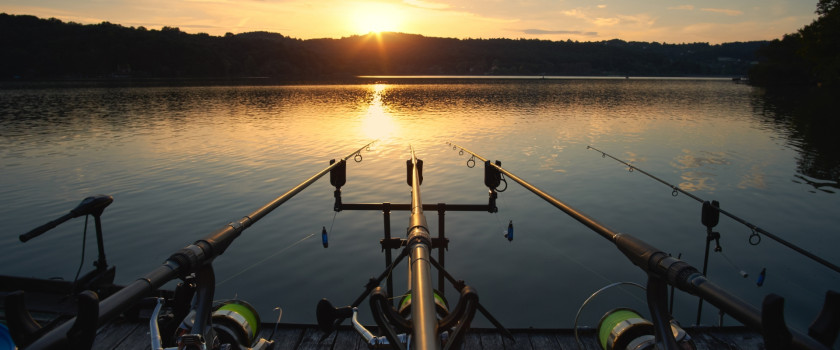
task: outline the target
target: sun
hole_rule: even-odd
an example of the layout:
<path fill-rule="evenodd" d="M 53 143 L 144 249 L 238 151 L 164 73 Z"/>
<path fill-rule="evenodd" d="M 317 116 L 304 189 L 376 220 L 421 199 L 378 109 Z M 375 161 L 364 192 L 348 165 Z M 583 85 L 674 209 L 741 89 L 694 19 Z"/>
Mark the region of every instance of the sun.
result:
<path fill-rule="evenodd" d="M 378 3 L 365 3 L 355 7 L 355 11 L 351 14 L 353 23 L 356 31 L 361 34 L 388 32 L 394 32 L 400 30 L 400 24 L 402 19 L 402 15 L 398 8 L 391 5 Z"/>

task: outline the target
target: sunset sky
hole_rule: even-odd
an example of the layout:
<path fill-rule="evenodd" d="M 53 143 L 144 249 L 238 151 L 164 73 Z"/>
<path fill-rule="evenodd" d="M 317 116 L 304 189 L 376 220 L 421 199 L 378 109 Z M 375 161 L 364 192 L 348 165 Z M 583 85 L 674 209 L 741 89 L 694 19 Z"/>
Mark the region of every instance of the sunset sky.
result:
<path fill-rule="evenodd" d="M 588 0 L 391 0 L 373 1 L 339 0 L 311 1 L 303 0 L 0 0 L 0 12 L 11 14 L 26 14 L 87 24 L 106 21 L 120 25 L 159 29 L 164 26 L 177 27 L 186 32 L 219 35 L 256 31 L 270 31 L 300 39 L 323 38 L 338 38 L 375 31 L 393 31 L 439 37 L 468 38 L 524 38 L 554 40 L 600 41 L 616 38 L 629 41 L 653 41 L 673 43 L 694 42 L 708 42 L 713 43 L 773 39 L 795 31 L 815 19 L 816 0 Z"/>

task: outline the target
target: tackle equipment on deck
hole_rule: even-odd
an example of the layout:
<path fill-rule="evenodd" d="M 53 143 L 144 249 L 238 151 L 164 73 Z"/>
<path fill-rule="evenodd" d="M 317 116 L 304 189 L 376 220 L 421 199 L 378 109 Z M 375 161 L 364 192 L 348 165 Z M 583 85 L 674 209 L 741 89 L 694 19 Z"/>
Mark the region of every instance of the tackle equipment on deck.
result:
<path fill-rule="evenodd" d="M 362 294 L 350 305 L 338 308 L 325 298 L 317 304 L 316 312 L 319 328 L 329 333 L 346 318 L 352 318 L 353 327 L 365 340 L 369 347 L 377 348 L 382 347 L 401 349 L 455 349 L 460 345 L 476 311 L 480 312 L 504 334 L 512 339 L 509 332 L 480 304 L 477 292 L 462 281 L 456 281 L 443 267 L 448 240 L 445 236 L 445 226 L 444 215 L 446 211 L 477 211 L 492 212 L 496 210 L 492 187 L 490 200 L 487 205 L 475 204 L 423 204 L 421 197 L 422 162 L 411 149 L 411 157 L 406 163 L 406 183 L 412 188 L 410 204 L 396 204 L 387 202 L 380 204 L 358 204 L 344 203 L 337 199 L 336 210 L 379 210 L 383 212 L 384 226 L 384 238 L 379 242 L 386 253 L 386 270 L 376 278 L 371 278 Z M 408 257 L 409 270 L 407 290 L 395 308 L 389 296 L 395 295 L 391 277 L 394 267 Z M 405 238 L 391 238 L 390 215 L 393 210 L 406 210 L 411 212 Z M 358 308 L 365 298 L 369 299 L 370 306 L 381 336 L 375 336 L 357 321 Z M 448 280 L 459 293 L 459 298 L 455 307 L 451 309 L 444 295 L 444 279 Z M 425 211 L 438 211 L 438 237 L 432 237 L 426 219 Z M 438 270 L 438 289 L 433 288 L 432 267 Z M 399 255 L 392 261 L 391 249 L 400 249 Z M 432 257 L 432 249 L 438 249 L 438 261 Z M 379 286 L 387 277 L 386 290 Z"/>
<path fill-rule="evenodd" d="M 601 338 L 605 348 L 619 348 L 624 344 L 641 347 L 654 345 L 659 348 L 678 349 L 687 338 L 673 320 L 667 308 L 669 285 L 702 298 L 746 325 L 761 332 L 769 349 L 795 348 L 826 349 L 833 343 L 840 329 L 837 307 L 840 303 L 838 293 L 827 293 L 823 310 L 809 329 L 808 335 L 787 328 L 783 314 L 783 298 L 771 294 L 765 300 L 760 311 L 711 282 L 695 268 L 628 234 L 617 233 L 502 168 L 499 161 L 491 162 L 457 145 L 451 145 L 471 154 L 468 166 L 479 159 L 485 163 L 484 181 L 489 191 L 488 204 L 424 204 L 421 199 L 422 163 L 412 147 L 406 166 L 406 182 L 411 188 L 411 200 L 409 204 L 381 203 L 342 203 L 340 188 L 346 184 L 346 161 L 352 157 L 357 162 L 362 160 L 361 153 L 370 143 L 339 160 L 331 160 L 329 166 L 257 210 L 174 253 L 159 267 L 102 300 L 90 290 L 80 293 L 78 316 L 45 332 L 15 333 L 27 335 L 28 349 L 90 348 L 99 327 L 141 303 L 156 302 L 149 325 L 151 349 L 229 348 L 263 350 L 272 347 L 272 341 L 259 337 L 260 317 L 253 308 L 239 300 L 213 302 L 216 284 L 213 263 L 243 231 L 329 172 L 335 200 L 333 211 L 354 210 L 377 210 L 383 213 L 384 235 L 380 245 L 385 254 L 385 271 L 367 282 L 362 293 L 348 306 L 336 307 L 324 298 L 317 304 L 316 315 L 320 329 L 329 332 L 349 317 L 354 328 L 369 346 L 402 349 L 455 349 L 460 347 L 476 313 L 480 313 L 512 341 L 514 337 L 481 305 L 476 289 L 455 278 L 444 268 L 445 254 L 449 241 L 445 234 L 445 212 L 450 211 L 478 211 L 496 213 L 498 193 L 507 189 L 508 177 L 610 241 L 632 262 L 647 273 L 646 296 L 651 321 L 643 320 L 638 312 L 621 309 L 611 311 L 600 322 Z M 112 199 L 102 196 L 86 200 L 70 213 L 26 234 L 28 240 L 72 217 L 88 214 L 98 217 Z M 390 217 L 393 211 L 410 211 L 405 238 L 392 237 Z M 408 263 L 406 294 L 395 295 L 392 277 L 395 267 L 404 260 Z M 358 307 L 367 299 L 379 332 L 376 336 L 358 321 Z M 171 298 L 148 298 L 167 282 L 177 278 L 182 280 Z M 716 204 L 709 212 L 704 211 L 702 220 L 710 232 L 717 222 L 715 211 L 721 211 Z M 428 227 L 426 212 L 438 212 L 438 233 L 434 238 Z M 452 308 L 444 295 L 447 280 L 458 293 L 457 303 Z M 511 219 L 504 237 L 513 240 L 513 225 Z M 328 247 L 328 231 L 322 226 L 322 245 Z M 24 322 L 12 326 L 19 330 L 34 325 Z M 159 317 L 164 306 L 171 310 L 171 316 Z M 392 297 L 403 297 L 396 307 Z M 437 272 L 437 289 L 434 285 L 434 268 Z M 18 315 L 27 316 L 22 307 Z"/>
<path fill-rule="evenodd" d="M 167 282 L 176 278 L 184 280 L 183 286 L 193 289 L 197 303 L 193 309 L 195 317 L 188 334 L 184 334 L 179 337 L 180 347 L 204 347 L 217 345 L 219 338 L 213 326 L 213 298 L 215 286 L 215 276 L 212 265 L 213 260 L 224 252 L 241 233 L 265 216 L 351 157 L 360 160 L 360 152 L 370 146 L 371 142 L 344 157 L 341 162 L 332 164 L 291 189 L 238 221 L 232 222 L 217 231 L 174 253 L 159 267 L 124 287 L 106 299 L 91 305 L 83 315 L 95 315 L 91 317 L 83 317 L 81 310 L 78 316 L 57 326 L 47 333 L 34 340 L 28 349 L 62 349 L 72 347 L 78 339 L 92 339 L 98 327 L 114 319 L 126 310 L 151 294 Z M 261 339 L 249 345 L 253 349 L 264 349 L 271 345 L 269 341 Z M 191 291 L 179 300 L 175 300 L 177 310 L 179 304 L 189 303 L 193 295 Z M 241 310 L 229 314 L 225 317 L 244 316 L 245 312 Z M 156 334 L 157 325 L 153 325 L 151 329 L 153 342 Z M 151 323 L 156 323 L 156 319 L 152 318 Z"/>

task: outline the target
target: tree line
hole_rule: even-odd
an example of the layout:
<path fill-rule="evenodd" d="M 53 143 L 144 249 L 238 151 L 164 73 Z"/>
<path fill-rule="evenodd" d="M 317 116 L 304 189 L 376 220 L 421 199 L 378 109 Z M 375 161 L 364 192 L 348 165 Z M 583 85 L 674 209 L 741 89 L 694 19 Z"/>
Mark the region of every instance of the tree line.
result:
<path fill-rule="evenodd" d="M 318 39 L 302 40 L 275 33 L 255 32 L 217 36 L 185 33 L 176 27 L 164 27 L 159 30 L 123 26 L 106 22 L 90 25 L 24 15 L 11 15 L 3 13 L 0 17 L 0 80 L 51 79 L 236 78 L 261 77 L 283 80 L 341 79 L 362 75 L 517 75 L 741 76 L 757 61 L 756 51 L 768 43 L 763 41 L 737 42 L 720 44 L 694 43 L 673 44 L 653 42 L 629 42 L 617 39 L 597 42 L 557 41 L 525 39 L 463 39 L 428 37 L 401 33 L 388 33 L 351 36 L 339 39 Z"/>
<path fill-rule="evenodd" d="M 767 45 L 760 48 L 758 52 L 761 62 L 750 70 L 749 75 L 750 81 L 758 85 L 779 86 L 792 86 L 802 85 L 836 87 L 840 86 L 840 0 L 819 0 L 816 12 L 819 16 L 812 23 L 802 28 L 795 33 L 787 34 L 781 39 L 774 40 Z"/>

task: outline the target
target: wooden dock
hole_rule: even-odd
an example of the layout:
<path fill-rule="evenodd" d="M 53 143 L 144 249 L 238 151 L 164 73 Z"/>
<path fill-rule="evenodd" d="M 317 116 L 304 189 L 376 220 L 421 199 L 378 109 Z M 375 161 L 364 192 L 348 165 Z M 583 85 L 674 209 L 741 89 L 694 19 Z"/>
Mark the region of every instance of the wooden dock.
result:
<path fill-rule="evenodd" d="M 304 350 L 317 349 L 321 350 L 362 349 L 368 348 L 364 341 L 352 328 L 345 326 L 327 336 L 314 325 L 280 324 L 272 336 L 275 324 L 264 324 L 259 337 L 269 338 L 275 342 L 273 349 L 278 350 L 295 349 Z M 505 338 L 496 329 L 472 329 L 466 336 L 462 349 L 578 349 L 572 329 L 511 329 L 515 342 Z M 736 350 L 741 349 L 764 349 L 763 339 L 759 334 L 742 327 L 712 328 L 691 328 L 687 329 L 699 350 L 724 349 Z M 150 349 L 150 340 L 148 320 L 136 322 L 121 319 L 99 328 L 93 349 Z M 585 329 L 580 332 L 580 337 L 586 350 L 596 350 L 600 349 L 595 336 L 595 330 Z"/>

